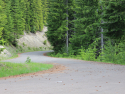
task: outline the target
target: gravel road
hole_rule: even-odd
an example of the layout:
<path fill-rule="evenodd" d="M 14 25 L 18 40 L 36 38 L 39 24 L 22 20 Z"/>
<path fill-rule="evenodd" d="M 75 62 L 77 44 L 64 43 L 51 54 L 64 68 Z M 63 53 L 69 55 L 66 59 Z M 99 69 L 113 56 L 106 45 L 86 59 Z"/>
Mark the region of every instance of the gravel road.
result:
<path fill-rule="evenodd" d="M 96 62 L 88 61 L 77 60 L 73 59 L 69 59 L 55 58 L 44 56 L 43 53 L 50 52 L 52 51 L 39 51 L 35 52 L 31 52 L 20 54 L 20 57 L 14 59 L 8 60 L 5 61 L 20 63 L 18 62 L 24 63 L 29 55 L 30 59 L 35 62 L 46 63 L 56 63 L 61 64 L 67 67 L 63 72 L 53 73 L 40 74 L 36 76 L 35 75 L 31 76 L 20 77 L 7 79 L 1 79 L 0 82 L 0 94 L 125 94 L 125 66 L 120 65 L 108 64 Z"/>

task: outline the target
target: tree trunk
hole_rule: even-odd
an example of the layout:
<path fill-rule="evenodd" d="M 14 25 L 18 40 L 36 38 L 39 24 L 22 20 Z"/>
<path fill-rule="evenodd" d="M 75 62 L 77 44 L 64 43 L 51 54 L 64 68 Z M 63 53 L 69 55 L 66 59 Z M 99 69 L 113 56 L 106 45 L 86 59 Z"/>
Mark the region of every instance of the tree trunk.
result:
<path fill-rule="evenodd" d="M 103 28 L 101 26 L 101 53 L 103 53 L 104 43 L 103 32 Z M 101 24 L 105 23 L 103 22 L 105 21 L 101 20 Z M 103 10 L 102 6 L 101 5 L 101 10 Z M 100 14 L 103 15 L 103 14 L 104 13 Z M 103 57 L 103 54 L 102 55 Z M 101 60 L 102 60 L 102 59 L 101 58 Z"/>
<path fill-rule="evenodd" d="M 68 29 L 68 0 L 66 0 L 66 4 L 67 8 L 66 12 L 67 16 L 66 18 L 67 22 L 66 23 Z M 66 50 L 68 54 L 68 30 L 65 32 L 67 33 L 66 42 Z"/>

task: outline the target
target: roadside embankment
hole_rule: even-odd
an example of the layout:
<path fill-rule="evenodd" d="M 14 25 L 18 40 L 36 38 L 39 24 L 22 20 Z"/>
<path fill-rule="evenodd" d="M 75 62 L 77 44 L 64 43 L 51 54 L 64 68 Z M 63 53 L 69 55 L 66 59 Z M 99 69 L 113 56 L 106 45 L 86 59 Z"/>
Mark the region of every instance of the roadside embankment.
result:
<path fill-rule="evenodd" d="M 2 52 L 1 50 L 0 59 L 1 60 L 5 60 L 7 58 L 11 58 L 11 57 L 13 58 L 19 56 L 16 54 L 21 53 L 35 51 L 51 50 L 52 48 L 48 40 L 47 41 L 47 37 L 45 33 L 46 31 L 47 33 L 47 27 L 44 26 L 43 30 L 41 32 L 37 31 L 36 31 L 35 35 L 34 33 L 26 33 L 25 31 L 23 36 L 22 34 L 18 40 L 17 38 L 17 41 L 18 47 L 15 47 L 11 45 L 1 46 L 0 47 L 1 48 L 5 48 Z"/>

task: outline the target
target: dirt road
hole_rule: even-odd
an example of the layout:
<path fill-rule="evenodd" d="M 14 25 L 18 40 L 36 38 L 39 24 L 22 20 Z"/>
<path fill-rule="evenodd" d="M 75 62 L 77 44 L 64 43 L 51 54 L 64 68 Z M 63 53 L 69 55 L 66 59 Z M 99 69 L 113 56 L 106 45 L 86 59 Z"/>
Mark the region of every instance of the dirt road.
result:
<path fill-rule="evenodd" d="M 108 64 L 95 62 L 78 60 L 72 59 L 67 59 L 57 58 L 47 57 L 42 54 L 51 51 L 38 51 L 36 52 L 32 52 L 20 54 L 20 57 L 19 57 L 15 59 L 8 60 L 6 61 L 19 63 L 19 62 L 23 63 L 25 62 L 27 57 L 29 56 L 30 57 L 32 61 L 36 62 L 45 63 L 49 63 L 60 64 L 66 66 L 66 69 L 62 71 L 60 70 L 57 72 L 51 73 L 53 72 L 49 72 L 42 74 L 32 75 L 21 77 L 19 76 L 14 78 L 6 79 L 1 79 L 0 82 L 0 94 L 125 94 L 125 66 L 120 65 Z"/>

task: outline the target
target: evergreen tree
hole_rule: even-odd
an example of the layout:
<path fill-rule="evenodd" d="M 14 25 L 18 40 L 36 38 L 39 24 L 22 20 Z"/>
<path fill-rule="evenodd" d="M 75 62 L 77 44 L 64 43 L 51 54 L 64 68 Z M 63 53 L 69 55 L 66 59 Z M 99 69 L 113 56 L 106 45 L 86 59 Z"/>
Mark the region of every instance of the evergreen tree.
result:
<path fill-rule="evenodd" d="M 75 17 L 75 12 L 74 8 L 76 7 L 75 4 L 75 0 L 66 0 L 68 4 L 67 5 L 67 14 L 68 14 L 67 18 L 68 16 L 67 20 L 68 18 L 67 22 L 68 26 L 66 27 L 68 27 L 67 36 L 67 43 L 66 41 L 67 45 L 66 43 L 67 47 L 67 53 L 69 53 L 69 48 L 68 50 L 69 46 L 69 44 L 72 42 L 68 39 L 72 38 L 72 34 L 73 35 L 75 31 L 74 30 L 74 25 L 75 23 L 73 21 Z"/>
<path fill-rule="evenodd" d="M 30 7 L 29 5 L 30 11 L 29 9 L 30 20 L 30 24 L 31 32 L 34 33 L 36 32 L 36 24 L 38 26 L 36 21 L 36 17 L 35 13 L 36 15 L 35 10 L 36 12 L 35 7 L 35 0 L 30 0 L 29 3 Z"/>
<path fill-rule="evenodd" d="M 32 14 L 31 16 L 30 3 L 30 1 L 28 0 L 26 2 L 26 13 L 25 11 L 26 15 L 25 18 L 26 16 L 25 21 L 26 21 L 25 25 L 26 23 L 26 29 L 25 27 L 26 31 L 31 31 L 31 25 L 30 27 L 31 23 L 30 22 Z"/>
<path fill-rule="evenodd" d="M 49 7 L 50 7 L 49 9 L 49 13 L 47 21 L 48 30 L 47 33 L 48 40 L 49 40 L 52 46 L 54 46 L 53 50 L 56 52 L 58 52 L 62 49 L 61 48 L 65 46 L 66 40 L 66 32 L 68 28 L 66 26 L 66 10 L 65 1 L 63 0 L 50 0 L 49 3 L 50 4 Z"/>
<path fill-rule="evenodd" d="M 6 19 L 5 10 L 4 2 L 1 0 L 0 1 L 0 46 L 2 43 L 2 46 L 4 42 L 2 38 L 2 31 L 6 23 Z"/>
<path fill-rule="evenodd" d="M 13 23 L 14 27 L 13 29 L 12 36 L 13 39 L 11 40 L 13 45 L 16 46 L 17 46 L 17 44 L 16 39 L 19 38 L 20 35 L 23 35 L 23 30 L 25 29 L 25 25 L 24 21 L 23 16 L 20 5 L 19 0 L 11 0 L 11 15 L 13 19 Z"/>
<path fill-rule="evenodd" d="M 77 54 L 79 48 L 80 49 L 82 45 L 84 49 L 88 49 L 89 45 L 93 43 L 96 39 L 97 38 L 101 37 L 100 36 L 100 33 L 99 28 L 100 24 L 97 10 L 98 8 L 98 2 L 100 1 L 96 0 L 77 0 L 76 3 L 77 4 L 75 10 L 76 14 L 74 15 L 76 15 L 76 19 L 74 20 L 75 26 L 75 31 L 74 36 L 73 34 L 71 40 L 70 38 L 71 43 L 71 47 L 76 51 L 75 54 Z"/>
<path fill-rule="evenodd" d="M 22 16 L 22 23 L 24 26 L 25 27 L 21 27 L 25 30 L 26 30 L 26 19 L 27 13 L 26 15 L 27 10 L 26 5 L 28 1 L 29 0 L 19 0 L 20 12 Z"/>
<path fill-rule="evenodd" d="M 36 6 L 37 4 L 36 9 L 38 19 L 37 23 L 38 21 L 38 31 L 42 31 L 43 29 L 43 9 L 41 0 L 36 0 Z"/>
<path fill-rule="evenodd" d="M 6 4 L 5 9 L 7 10 L 5 10 L 7 18 L 6 17 L 7 22 L 4 27 L 3 32 L 3 37 L 6 42 L 9 43 L 9 42 L 12 43 L 13 38 L 14 40 L 13 33 L 14 28 L 13 30 L 14 26 L 13 23 L 13 19 L 11 15 L 11 9 L 10 11 L 11 5 L 11 1 L 9 0 L 5 0 L 5 6 Z"/>
<path fill-rule="evenodd" d="M 6 13 L 7 17 L 6 19 L 7 21 L 6 26 L 5 24 L 3 31 L 2 29 L 3 37 L 3 38 L 8 42 L 14 45 L 15 47 L 17 44 L 16 39 L 19 38 L 20 35 L 23 35 L 23 32 L 24 30 L 33 32 L 33 33 L 37 31 L 42 31 L 43 27 L 43 10 L 42 6 L 43 8 L 42 1 L 40 0 L 4 0 L 4 3 L 6 4 L 1 3 L 2 7 L 4 5 L 5 10 L 3 11 Z M 3 23 L 6 22 L 5 19 Z"/>
<path fill-rule="evenodd" d="M 125 35 L 125 26 L 124 28 L 125 24 L 125 15 L 124 17 L 125 13 L 124 11 L 125 7 L 125 0 L 108 0 L 108 3 L 107 0 L 103 0 L 103 5 L 105 5 L 104 11 L 104 15 L 102 17 L 105 23 L 102 24 L 102 26 L 105 30 L 104 35 L 105 35 L 113 39 L 121 39 L 121 37 Z"/>
<path fill-rule="evenodd" d="M 49 9 L 49 7 L 48 2 L 49 4 L 48 0 L 42 0 L 42 7 L 43 19 L 43 24 L 48 24 L 46 22 L 48 17 Z"/>
<path fill-rule="evenodd" d="M 31 32 L 35 33 L 37 31 L 42 31 L 43 27 L 43 19 L 42 8 L 42 4 L 41 0 L 30 0 L 30 22 Z"/>
<path fill-rule="evenodd" d="M 50 0 L 49 3 L 50 4 L 49 7 L 50 7 L 49 9 L 49 13 L 47 21 L 48 30 L 47 33 L 48 40 L 51 42 L 52 46 L 54 46 L 54 51 L 57 52 L 66 52 L 66 43 L 67 29 L 69 32 L 68 37 L 70 38 L 72 33 L 73 33 L 72 27 L 73 23 L 72 25 L 72 20 L 74 19 L 73 14 L 74 14 L 73 10 L 72 6 L 73 8 L 72 0 L 68 0 L 68 5 L 66 4 L 66 0 Z M 67 8 L 68 10 L 68 14 L 67 16 Z M 67 17 L 68 16 L 68 18 L 69 19 L 66 19 Z M 68 21 L 68 24 L 67 22 Z M 68 40 L 69 42 L 69 39 Z"/>

